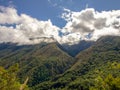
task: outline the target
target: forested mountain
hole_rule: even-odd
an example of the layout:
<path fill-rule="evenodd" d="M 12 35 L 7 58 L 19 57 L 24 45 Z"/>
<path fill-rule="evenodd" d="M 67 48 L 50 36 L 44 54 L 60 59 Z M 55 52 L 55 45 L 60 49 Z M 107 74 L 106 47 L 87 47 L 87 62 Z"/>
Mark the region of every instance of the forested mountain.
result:
<path fill-rule="evenodd" d="M 108 37 L 103 37 L 99 39 L 96 43 L 89 48 L 79 53 L 75 58 L 77 59 L 76 63 L 63 74 L 60 75 L 55 77 L 55 78 L 48 82 L 40 83 L 40 84 L 35 86 L 35 90 L 39 90 L 39 87 L 41 90 L 43 89 L 47 90 L 48 87 L 50 90 L 54 89 L 52 90 L 120 90 L 120 71 L 119 73 L 120 67 L 120 37 L 106 36 Z"/>
<path fill-rule="evenodd" d="M 18 72 L 18 78 L 19 76 L 21 82 L 23 82 L 27 76 L 28 78 L 29 76 L 28 86 L 33 90 L 120 90 L 120 74 L 119 69 L 120 71 L 120 37 L 116 36 L 104 36 L 106 37 L 102 37 L 95 42 L 93 43 L 91 42 L 88 44 L 81 45 L 80 43 L 78 49 L 73 49 L 72 46 L 68 49 L 61 45 L 56 42 L 52 43 L 43 43 L 35 45 L 31 45 L 17 46 L 16 44 L 6 43 L 0 44 L 0 65 L 6 68 L 17 63 L 19 64 L 20 68 Z M 79 48 L 80 52 L 76 55 L 73 55 L 74 51 L 74 50 L 78 50 Z M 81 48 L 85 45 L 88 47 L 84 48 L 86 50 L 81 51 L 80 48 Z"/>
<path fill-rule="evenodd" d="M 57 45 L 56 43 L 49 43 L 51 44 L 44 43 L 40 43 L 42 44 L 35 45 L 21 46 L 17 46 L 14 44 L 1 44 L 0 49 L 0 65 L 5 67 L 6 68 L 16 63 L 18 63 L 20 65 L 20 69 L 18 74 L 20 78 L 24 80 L 24 78 L 29 76 L 30 78 L 29 82 L 28 82 L 30 86 L 32 86 L 41 82 L 48 80 L 54 76 L 55 75 L 60 74 L 64 72 L 73 64 L 75 60 L 70 56 L 66 53 L 61 50 Z"/>

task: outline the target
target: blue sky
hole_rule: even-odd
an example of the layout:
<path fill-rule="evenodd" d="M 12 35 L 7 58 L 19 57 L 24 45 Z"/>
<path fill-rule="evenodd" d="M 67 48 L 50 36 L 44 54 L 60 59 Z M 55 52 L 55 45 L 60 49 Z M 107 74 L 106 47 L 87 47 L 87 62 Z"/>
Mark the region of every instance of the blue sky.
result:
<path fill-rule="evenodd" d="M 0 0 L 0 5 L 5 6 L 14 6 L 17 10 L 19 14 L 22 13 L 24 13 L 38 19 L 39 20 L 46 20 L 51 19 L 52 23 L 57 26 L 60 27 L 61 27 L 65 26 L 66 22 L 66 21 L 61 18 L 60 17 L 63 12 L 63 8 L 65 8 L 69 9 L 73 11 L 82 11 L 80 10 L 87 8 L 85 7 L 93 8 L 98 11 L 102 11 L 106 10 L 104 11 L 113 10 L 119 10 L 120 8 L 120 0 Z"/>

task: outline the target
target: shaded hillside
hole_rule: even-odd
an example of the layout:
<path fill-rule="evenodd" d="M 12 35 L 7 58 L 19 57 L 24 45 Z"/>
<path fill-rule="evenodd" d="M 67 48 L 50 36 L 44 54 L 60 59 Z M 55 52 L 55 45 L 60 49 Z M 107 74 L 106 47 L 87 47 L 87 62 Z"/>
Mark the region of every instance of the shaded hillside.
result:
<path fill-rule="evenodd" d="M 48 80 L 58 74 L 60 74 L 67 70 L 74 62 L 74 59 L 66 53 L 61 50 L 56 44 L 57 43 L 49 43 L 51 44 L 44 43 L 40 43 L 42 44 L 35 45 L 21 46 L 17 46 L 14 44 L 1 44 L 0 47 L 0 65 L 6 67 L 6 68 L 16 63 L 19 63 L 20 65 L 19 77 L 24 81 L 24 78 L 28 76 L 29 76 L 30 80 L 29 81 L 29 85 L 32 86 L 41 82 Z"/>
<path fill-rule="evenodd" d="M 94 41 L 88 41 L 82 40 L 84 41 L 80 41 L 78 44 L 72 45 L 63 44 L 61 49 L 62 49 L 70 55 L 74 57 L 80 52 L 88 48 L 94 44 Z"/>

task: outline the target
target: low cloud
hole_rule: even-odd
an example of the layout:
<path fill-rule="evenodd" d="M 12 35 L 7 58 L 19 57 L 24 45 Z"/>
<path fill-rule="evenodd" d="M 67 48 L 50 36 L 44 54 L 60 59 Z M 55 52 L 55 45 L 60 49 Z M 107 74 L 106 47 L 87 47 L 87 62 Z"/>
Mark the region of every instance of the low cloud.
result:
<path fill-rule="evenodd" d="M 103 36 L 109 35 L 120 36 L 120 10 L 106 11 L 99 12 L 94 10 L 93 8 L 89 8 L 81 11 L 79 12 L 75 12 L 64 8 L 64 12 L 61 17 L 62 18 L 67 21 L 66 25 L 62 28 L 60 28 L 52 24 L 51 20 L 43 21 L 37 20 L 37 19 L 23 13 L 19 15 L 18 14 L 16 9 L 12 7 L 6 7 L 0 6 L 0 43 L 7 42 L 17 43 L 21 45 L 22 44 L 36 44 L 44 41 L 47 42 L 52 42 L 57 41 L 62 44 L 65 43 L 70 45 L 72 44 L 76 44 L 82 40 L 94 40 L 94 41 Z"/>

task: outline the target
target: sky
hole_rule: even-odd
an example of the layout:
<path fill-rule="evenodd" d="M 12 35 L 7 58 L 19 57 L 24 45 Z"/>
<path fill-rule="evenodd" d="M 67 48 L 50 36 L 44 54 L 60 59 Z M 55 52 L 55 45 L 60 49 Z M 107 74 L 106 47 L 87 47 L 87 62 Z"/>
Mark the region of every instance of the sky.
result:
<path fill-rule="evenodd" d="M 0 42 L 16 42 L 21 44 L 25 44 L 38 43 L 42 41 L 41 37 L 51 37 L 55 39 L 59 42 L 62 43 L 75 44 L 82 40 L 96 40 L 102 36 L 109 35 L 115 35 L 119 36 L 120 34 L 120 0 L 0 0 Z M 31 40 L 32 37 L 32 42 Z"/>
<path fill-rule="evenodd" d="M 120 0 L 0 0 L 0 5 L 5 6 L 13 6 L 17 9 L 18 13 L 24 13 L 38 19 L 39 20 L 46 20 L 51 19 L 51 20 L 53 24 L 58 26 L 61 27 L 65 26 L 66 22 L 62 19 L 61 20 L 60 15 L 64 12 L 63 9 L 65 8 L 69 9 L 73 11 L 80 11 L 86 8 L 86 7 L 93 8 L 98 11 L 111 10 L 116 10 L 120 9 Z"/>

